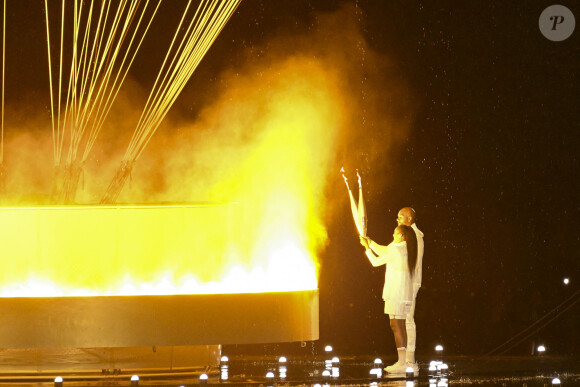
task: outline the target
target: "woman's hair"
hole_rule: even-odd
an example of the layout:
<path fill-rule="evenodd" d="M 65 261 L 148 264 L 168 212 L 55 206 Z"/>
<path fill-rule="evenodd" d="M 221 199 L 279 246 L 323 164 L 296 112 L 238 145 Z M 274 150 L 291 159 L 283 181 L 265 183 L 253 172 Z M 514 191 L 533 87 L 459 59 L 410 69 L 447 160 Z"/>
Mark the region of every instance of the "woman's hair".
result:
<path fill-rule="evenodd" d="M 413 276 L 417 262 L 418 252 L 418 245 L 416 236 L 415 232 L 412 227 L 404 225 L 400 225 L 396 228 L 402 233 L 403 238 L 406 242 L 407 253 L 408 259 L 407 258 L 408 267 L 411 277 Z"/>

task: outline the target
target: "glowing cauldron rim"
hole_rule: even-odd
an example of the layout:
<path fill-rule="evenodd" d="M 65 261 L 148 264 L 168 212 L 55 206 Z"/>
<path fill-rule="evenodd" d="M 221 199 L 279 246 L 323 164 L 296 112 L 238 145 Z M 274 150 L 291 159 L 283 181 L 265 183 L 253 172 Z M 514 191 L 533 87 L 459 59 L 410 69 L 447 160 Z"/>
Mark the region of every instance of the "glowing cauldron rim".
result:
<path fill-rule="evenodd" d="M 319 290 L 270 293 L 148 296 L 77 297 L 0 299 L 0 307 L 7 312 L 0 315 L 0 337 L 4 348 L 85 348 L 188 345 L 242 344 L 273 342 L 293 342 L 319 339 Z"/>

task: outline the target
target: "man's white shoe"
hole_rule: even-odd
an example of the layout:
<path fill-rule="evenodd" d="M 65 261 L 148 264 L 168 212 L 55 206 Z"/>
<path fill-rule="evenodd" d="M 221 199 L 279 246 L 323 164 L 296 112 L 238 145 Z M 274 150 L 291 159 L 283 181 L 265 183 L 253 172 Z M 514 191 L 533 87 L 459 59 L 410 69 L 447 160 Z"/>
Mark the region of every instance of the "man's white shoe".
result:
<path fill-rule="evenodd" d="M 385 371 L 390 374 L 405 374 L 406 372 L 407 365 L 402 363 L 397 362 L 385 368 Z"/>

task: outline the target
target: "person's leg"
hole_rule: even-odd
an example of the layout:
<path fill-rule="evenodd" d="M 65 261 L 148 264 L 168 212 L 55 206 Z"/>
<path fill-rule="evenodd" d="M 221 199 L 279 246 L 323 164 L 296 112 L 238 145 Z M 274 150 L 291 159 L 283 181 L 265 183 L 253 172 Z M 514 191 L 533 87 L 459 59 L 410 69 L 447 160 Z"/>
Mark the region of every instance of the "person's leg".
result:
<path fill-rule="evenodd" d="M 394 318 L 390 319 L 390 325 L 394 335 L 395 343 L 397 347 L 398 357 L 398 364 L 406 364 L 406 357 L 407 335 L 405 325 L 405 318 Z"/>
<path fill-rule="evenodd" d="M 406 347 L 407 343 L 407 335 L 405 325 L 405 319 L 398 318 L 397 317 L 390 319 L 390 325 L 394 335 L 395 343 L 398 347 Z"/>
<path fill-rule="evenodd" d="M 414 286 L 414 296 L 410 311 L 407 315 L 405 321 L 406 330 L 407 338 L 407 350 L 406 357 L 408 362 L 415 363 L 416 337 L 416 325 L 414 319 L 414 315 L 417 295 L 419 288 Z"/>

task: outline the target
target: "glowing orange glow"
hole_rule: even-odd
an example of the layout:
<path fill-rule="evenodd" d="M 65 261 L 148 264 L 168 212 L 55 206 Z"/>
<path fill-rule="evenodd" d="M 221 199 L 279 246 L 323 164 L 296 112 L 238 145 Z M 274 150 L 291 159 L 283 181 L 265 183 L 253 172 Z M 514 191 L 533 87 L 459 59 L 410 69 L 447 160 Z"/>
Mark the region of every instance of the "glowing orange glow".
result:
<path fill-rule="evenodd" d="M 216 140 L 205 141 L 205 154 L 196 156 L 196 166 L 212 177 L 193 181 L 203 185 L 204 198 L 217 205 L 127 206 L 108 207 L 98 206 L 13 208 L 0 208 L 0 243 L 4 262 L 0 277 L 0 297 L 195 294 L 312 290 L 317 288 L 317 257 L 326 242 L 326 231 L 323 222 L 324 208 L 324 190 L 328 174 L 337 172 L 332 166 L 334 146 L 341 118 L 334 78 L 313 59 L 294 59 L 282 64 L 269 75 L 264 73 L 262 81 L 270 85 L 266 96 L 255 83 L 242 99 L 260 106 L 259 122 L 253 127 L 243 128 L 251 139 L 240 144 L 228 143 L 228 129 L 216 129 Z M 243 109 L 231 102 L 231 95 L 227 95 L 213 107 L 212 116 L 233 116 L 231 125 L 242 121 Z M 229 93 L 247 91 L 247 86 L 230 88 Z"/>

